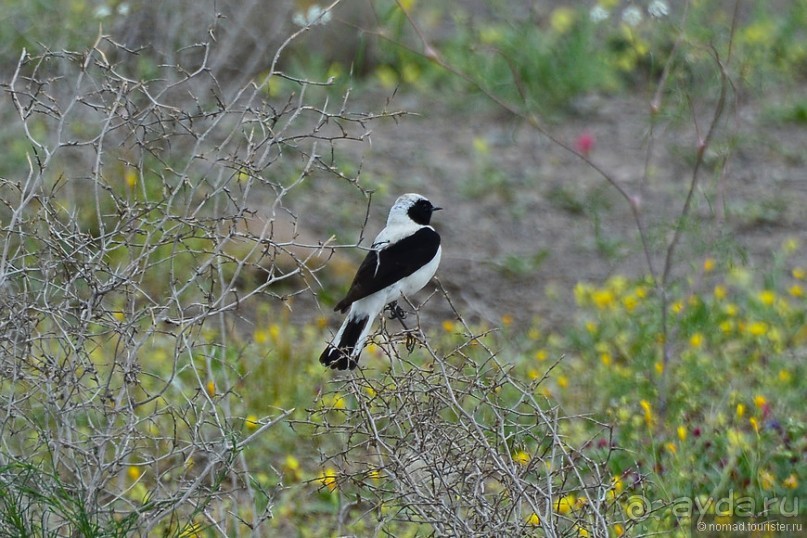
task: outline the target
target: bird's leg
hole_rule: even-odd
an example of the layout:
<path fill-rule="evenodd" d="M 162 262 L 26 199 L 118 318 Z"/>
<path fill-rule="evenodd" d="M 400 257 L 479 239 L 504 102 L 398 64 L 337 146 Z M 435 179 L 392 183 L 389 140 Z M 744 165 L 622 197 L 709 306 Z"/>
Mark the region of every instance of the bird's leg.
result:
<path fill-rule="evenodd" d="M 407 314 L 398 304 L 397 301 L 391 301 L 385 308 L 385 312 L 386 310 L 390 319 L 397 319 L 404 328 L 406 336 L 406 348 L 409 353 L 412 353 L 416 344 L 416 339 L 408 327 L 404 322 Z"/>
<path fill-rule="evenodd" d="M 398 319 L 404 327 L 404 328 L 408 330 L 406 326 L 402 321 L 407 317 L 407 313 L 398 305 L 397 301 L 393 301 L 386 305 L 385 309 L 388 313 L 389 319 Z"/>

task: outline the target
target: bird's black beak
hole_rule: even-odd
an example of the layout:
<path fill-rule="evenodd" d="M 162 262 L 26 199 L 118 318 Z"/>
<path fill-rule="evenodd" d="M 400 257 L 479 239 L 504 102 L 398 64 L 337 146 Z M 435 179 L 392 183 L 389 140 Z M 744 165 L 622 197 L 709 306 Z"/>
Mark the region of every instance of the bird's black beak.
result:
<path fill-rule="evenodd" d="M 434 207 L 433 205 L 432 210 L 433 211 L 438 211 L 444 209 L 441 207 Z"/>

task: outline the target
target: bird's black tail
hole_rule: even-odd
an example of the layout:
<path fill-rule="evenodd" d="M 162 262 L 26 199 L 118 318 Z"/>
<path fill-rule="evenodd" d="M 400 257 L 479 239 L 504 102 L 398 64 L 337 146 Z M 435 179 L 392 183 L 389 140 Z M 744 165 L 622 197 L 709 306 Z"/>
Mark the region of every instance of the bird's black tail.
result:
<path fill-rule="evenodd" d="M 370 321 L 367 315 L 354 318 L 349 316 L 342 331 L 338 342 L 330 343 L 320 357 L 319 361 L 324 365 L 337 370 L 355 369 L 361 350 L 356 351 L 356 345 L 366 325 Z"/>

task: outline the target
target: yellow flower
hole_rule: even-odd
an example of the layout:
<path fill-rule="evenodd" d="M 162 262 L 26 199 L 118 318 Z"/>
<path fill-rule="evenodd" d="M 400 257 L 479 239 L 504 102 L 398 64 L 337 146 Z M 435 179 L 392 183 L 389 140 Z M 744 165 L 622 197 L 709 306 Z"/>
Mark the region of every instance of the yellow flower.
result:
<path fill-rule="evenodd" d="M 535 359 L 539 361 L 545 361 L 548 357 L 548 353 L 546 349 L 540 349 L 536 351 L 535 355 Z"/>
<path fill-rule="evenodd" d="M 726 286 L 721 284 L 715 286 L 713 293 L 715 300 L 722 300 L 726 298 L 728 292 Z"/>
<path fill-rule="evenodd" d="M 622 303 L 626 311 L 630 313 L 634 311 L 639 304 L 639 300 L 636 295 L 632 294 L 623 298 Z"/>
<path fill-rule="evenodd" d="M 624 535 L 625 531 L 624 526 L 618 523 L 613 526 L 614 532 L 617 537 L 621 537 Z"/>
<path fill-rule="evenodd" d="M 455 323 L 451 320 L 444 320 L 442 323 L 442 327 L 445 332 L 449 333 L 453 333 L 455 330 Z"/>
<path fill-rule="evenodd" d="M 539 329 L 535 328 L 530 328 L 527 334 L 528 338 L 531 340 L 536 340 L 540 339 L 541 335 L 541 333 Z"/>
<path fill-rule="evenodd" d="M 316 323 L 317 328 L 321 330 L 326 328 L 328 325 L 328 318 L 325 316 L 318 316 L 315 321 Z"/>
<path fill-rule="evenodd" d="M 798 267 L 796 267 L 792 269 L 791 274 L 795 279 L 800 280 L 805 280 L 806 277 L 807 279 L 807 272 L 804 268 Z"/>
<path fill-rule="evenodd" d="M 770 490 L 774 488 L 776 484 L 775 477 L 769 472 L 765 470 L 760 470 L 758 474 L 758 478 L 760 487 L 764 490 Z"/>
<path fill-rule="evenodd" d="M 254 342 L 260 345 L 265 344 L 269 341 L 269 334 L 267 330 L 261 329 L 256 329 L 253 334 L 253 338 Z"/>
<path fill-rule="evenodd" d="M 753 400 L 755 406 L 760 409 L 764 407 L 767 403 L 767 399 L 762 395 L 756 395 Z"/>
<path fill-rule="evenodd" d="M 300 468 L 299 462 L 294 455 L 288 455 L 284 462 L 284 467 L 287 469 L 296 471 Z"/>
<path fill-rule="evenodd" d="M 285 479 L 291 482 L 295 482 L 299 481 L 301 477 L 300 464 L 296 457 L 292 455 L 287 455 L 282 466 L 282 469 Z"/>
<path fill-rule="evenodd" d="M 767 323 L 760 321 L 755 321 L 747 324 L 747 329 L 750 334 L 757 337 L 766 335 L 768 331 L 768 327 Z"/>
<path fill-rule="evenodd" d="M 590 334 L 594 334 L 598 331 L 598 326 L 596 322 L 592 321 L 587 321 L 585 324 L 586 331 Z"/>
<path fill-rule="evenodd" d="M 527 519 L 526 524 L 530 526 L 540 526 L 541 522 L 540 518 L 536 513 L 532 513 Z"/>
<path fill-rule="evenodd" d="M 336 470 L 330 467 L 328 467 L 319 474 L 319 480 L 323 487 L 325 487 L 331 492 L 335 491 L 338 487 L 337 480 L 338 475 Z"/>
<path fill-rule="evenodd" d="M 374 482 L 376 482 L 380 480 L 382 476 L 381 471 L 378 469 L 373 469 L 368 472 L 368 473 L 367 477 L 373 481 Z"/>
<path fill-rule="evenodd" d="M 664 362 L 660 360 L 654 363 L 654 368 L 657 374 L 658 375 L 662 375 L 664 371 Z"/>
<path fill-rule="evenodd" d="M 579 538 L 588 538 L 590 535 L 587 529 L 584 528 L 577 525 L 575 527 L 577 531 L 578 534 L 577 534 Z"/>
<path fill-rule="evenodd" d="M 333 396 L 332 403 L 332 408 L 340 410 L 345 409 L 345 401 L 344 399 L 341 395 L 337 394 Z"/>
<path fill-rule="evenodd" d="M 778 374 L 778 378 L 781 383 L 786 384 L 790 383 L 792 379 L 792 376 L 789 370 L 785 369 L 781 369 Z"/>
<path fill-rule="evenodd" d="M 704 337 L 700 332 L 696 332 L 690 337 L 689 341 L 690 347 L 694 348 L 698 348 L 702 347 L 704 341 Z"/>
<path fill-rule="evenodd" d="M 568 7 L 559 7 L 554 9 L 550 15 L 550 27 L 559 34 L 564 34 L 571 29 L 575 21 L 575 11 Z"/>
<path fill-rule="evenodd" d="M 501 318 L 502 324 L 506 327 L 512 324 L 513 323 L 513 319 L 512 315 L 506 314 L 504 314 Z"/>
<path fill-rule="evenodd" d="M 642 299 L 647 297 L 647 296 L 649 292 L 648 290 L 648 286 L 644 285 L 640 285 L 638 286 L 637 286 L 634 292 L 638 298 Z"/>
<path fill-rule="evenodd" d="M 677 452 L 677 448 L 674 442 L 669 442 L 664 445 L 666 450 L 670 453 L 672 454 L 676 454 Z"/>
<path fill-rule="evenodd" d="M 215 396 L 216 394 L 216 388 L 215 384 L 213 380 L 209 380 L 206 386 L 206 390 L 208 394 L 211 398 Z"/>
<path fill-rule="evenodd" d="M 801 285 L 797 284 L 793 284 L 788 290 L 788 293 L 793 297 L 799 298 L 804 296 L 804 290 Z"/>
<path fill-rule="evenodd" d="M 680 301 L 675 301 L 677 302 L 672 303 L 670 307 L 672 312 L 676 314 L 678 314 L 682 312 L 684 308 L 684 304 Z"/>
<path fill-rule="evenodd" d="M 132 188 L 136 187 L 138 180 L 138 175 L 136 170 L 132 168 L 127 168 L 125 172 L 125 180 L 128 187 Z"/>
<path fill-rule="evenodd" d="M 529 368 L 527 372 L 529 379 L 534 380 L 539 378 L 541 373 L 537 370 L 533 368 Z"/>
<path fill-rule="evenodd" d="M 742 403 L 738 403 L 736 407 L 736 415 L 738 418 L 742 418 L 744 416 L 745 412 L 745 405 Z"/>
<path fill-rule="evenodd" d="M 734 327 L 734 323 L 730 320 L 725 320 L 719 324 L 719 329 L 720 329 L 722 333 L 727 334 L 731 333 Z"/>
<path fill-rule="evenodd" d="M 797 488 L 799 484 L 797 475 L 795 473 L 791 473 L 788 477 L 784 479 L 782 483 L 785 488 L 793 490 Z"/>
<path fill-rule="evenodd" d="M 684 425 L 680 425 L 677 429 L 677 435 L 680 441 L 683 442 L 686 440 L 687 436 L 687 430 Z"/>
<path fill-rule="evenodd" d="M 654 420 L 653 410 L 652 409 L 652 405 L 646 400 L 642 399 L 640 402 L 640 406 L 642 407 L 644 415 L 644 419 L 647 426 L 651 426 Z"/>
<path fill-rule="evenodd" d="M 776 299 L 776 293 L 770 290 L 762 290 L 757 296 L 761 303 L 767 306 L 771 306 L 775 303 Z"/>
<path fill-rule="evenodd" d="M 612 364 L 613 360 L 611 354 L 607 352 L 604 352 L 600 354 L 600 359 L 603 365 L 605 366 L 609 366 Z"/>
<path fill-rule="evenodd" d="M 253 414 L 251 414 L 246 417 L 245 421 L 245 425 L 248 430 L 254 430 L 258 428 L 259 424 L 259 420 L 257 416 Z"/>
<path fill-rule="evenodd" d="M 136 481 L 142 476 L 142 472 L 139 466 L 130 465 L 127 469 L 127 475 L 131 481 Z"/>
<path fill-rule="evenodd" d="M 557 500 L 554 504 L 553 507 L 556 512 L 562 515 L 569 513 L 575 505 L 576 499 L 574 495 L 570 494 L 559 498 Z"/>
<path fill-rule="evenodd" d="M 617 495 L 617 496 L 623 491 L 624 487 L 623 480 L 622 482 L 621 476 L 615 475 L 617 476 L 613 476 L 611 481 L 613 490 Z"/>
<path fill-rule="evenodd" d="M 613 292 L 608 289 L 598 289 L 593 292 L 591 297 L 594 304 L 597 309 L 602 310 L 612 307 L 615 301 L 615 297 Z"/>
<path fill-rule="evenodd" d="M 749 418 L 749 423 L 757 434 L 759 431 L 759 422 L 757 418 L 756 417 L 753 417 Z"/>
<path fill-rule="evenodd" d="M 531 458 L 530 454 L 522 450 L 513 454 L 513 461 L 518 464 L 522 466 L 526 466 L 530 463 Z"/>
<path fill-rule="evenodd" d="M 716 263 L 714 259 L 712 258 L 706 258 L 703 265 L 703 270 L 708 273 L 708 272 L 712 272 L 715 268 L 716 267 Z"/>

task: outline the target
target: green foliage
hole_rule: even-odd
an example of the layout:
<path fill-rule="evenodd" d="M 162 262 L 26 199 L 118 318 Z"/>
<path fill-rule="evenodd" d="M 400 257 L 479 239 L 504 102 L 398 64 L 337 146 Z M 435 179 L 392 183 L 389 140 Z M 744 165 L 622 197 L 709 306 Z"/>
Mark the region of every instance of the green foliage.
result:
<path fill-rule="evenodd" d="M 41 468 L 27 463 L 16 463 L 0 467 L 0 532 L 5 536 L 79 536 L 105 538 L 124 537 L 129 536 L 137 521 L 137 514 L 133 513 L 121 518 L 98 518 L 94 509 L 87 509 L 84 492 L 73 490 L 56 475 L 49 473 Z"/>
<path fill-rule="evenodd" d="M 650 473 L 649 497 L 656 511 L 640 528 L 660 530 L 670 525 L 687 527 L 688 522 L 669 520 L 671 504 L 683 497 L 749 497 L 760 507 L 767 498 L 787 499 L 789 507 L 805 494 L 804 469 L 796 455 L 806 449 L 804 433 L 807 423 L 803 405 L 804 353 L 807 336 L 804 329 L 807 318 L 804 268 L 793 266 L 787 261 L 799 244 L 793 240 L 786 242 L 775 266 L 761 281 L 746 267 L 726 265 L 707 257 L 698 284 L 676 286 L 666 310 L 671 322 L 668 334 L 663 333 L 659 313 L 660 301 L 649 279 L 632 281 L 616 275 L 602 285 L 578 284 L 574 292 L 579 306 L 579 322 L 544 336 L 542 325 L 536 325 L 527 336 L 536 342 L 518 352 L 526 376 L 538 379 L 549 374 L 552 384 L 545 390 L 569 412 L 593 413 L 614 427 L 613 436 L 595 442 L 625 449 L 612 459 L 612 471 L 629 488 Z M 558 365 L 546 359 L 564 356 Z M 577 432 L 584 437 L 594 432 Z"/>

